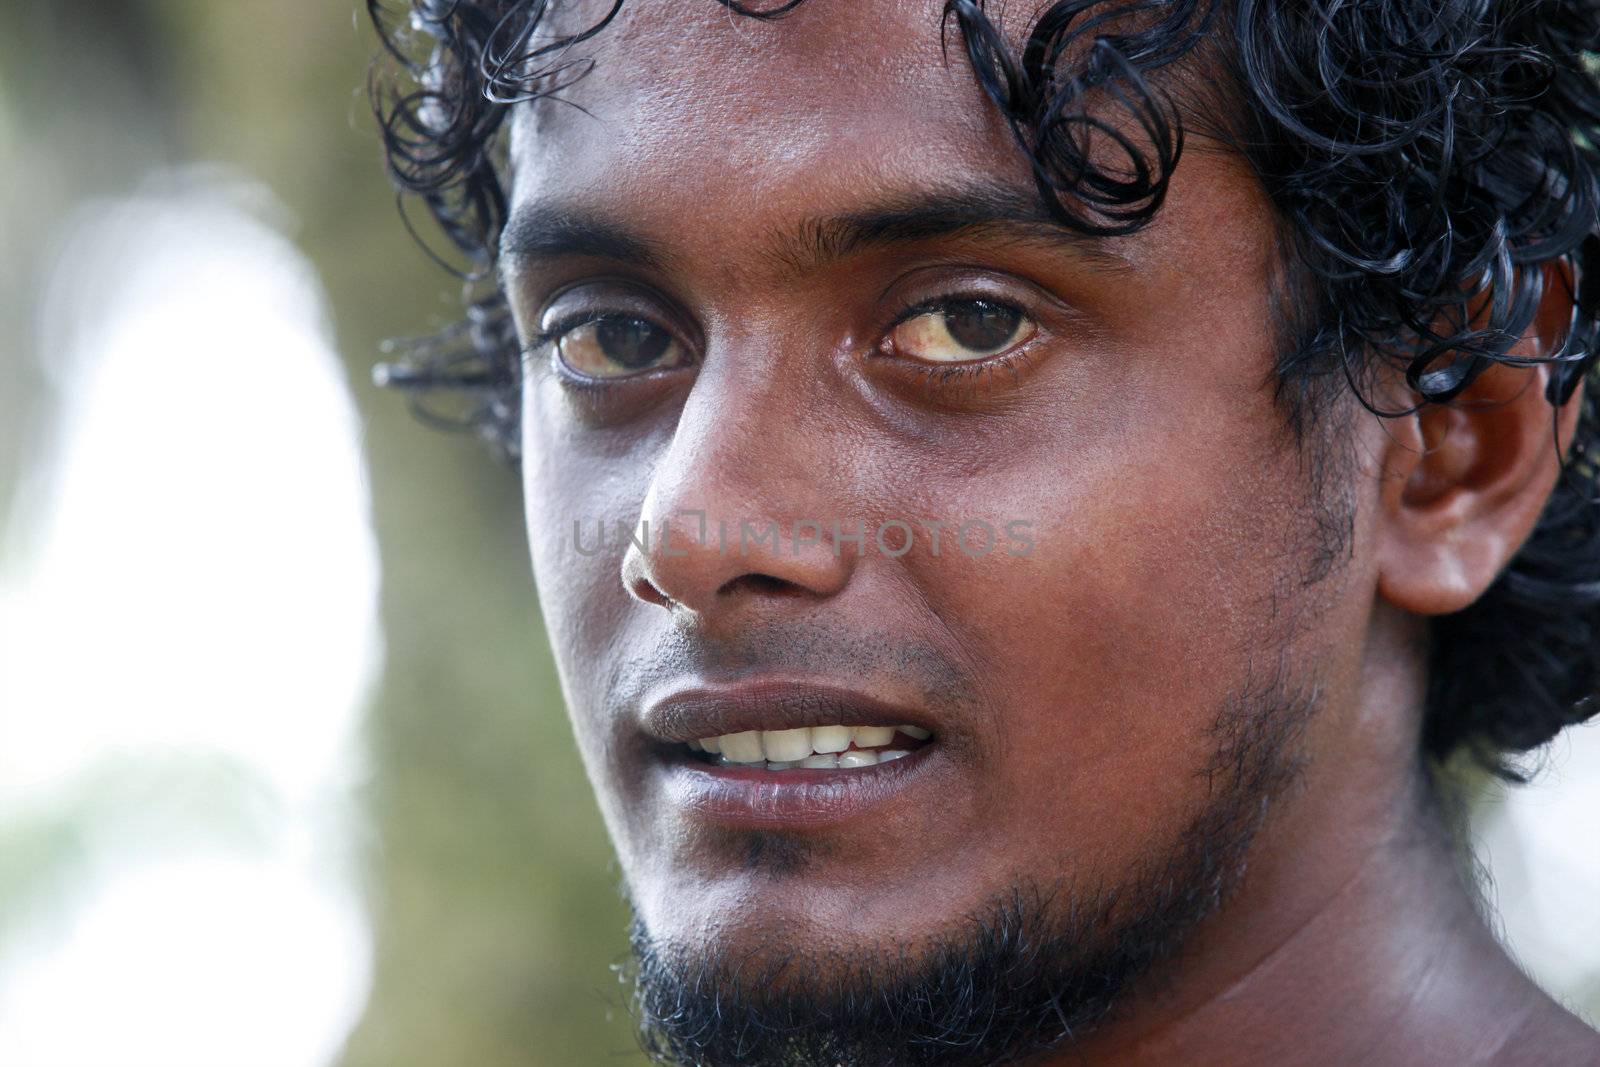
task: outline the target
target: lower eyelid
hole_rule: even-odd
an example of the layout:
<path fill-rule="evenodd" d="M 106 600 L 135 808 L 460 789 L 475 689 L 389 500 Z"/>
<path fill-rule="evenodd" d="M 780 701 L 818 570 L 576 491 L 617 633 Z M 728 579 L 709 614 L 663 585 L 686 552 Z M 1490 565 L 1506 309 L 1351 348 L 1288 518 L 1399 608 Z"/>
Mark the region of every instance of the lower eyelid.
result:
<path fill-rule="evenodd" d="M 1000 394 L 1019 385 L 1041 359 L 1037 328 L 1034 335 L 1003 353 L 970 361 L 939 363 L 898 357 L 882 360 L 881 368 L 902 382 L 902 387 L 911 388 L 934 400 L 981 399 L 991 394 Z"/>

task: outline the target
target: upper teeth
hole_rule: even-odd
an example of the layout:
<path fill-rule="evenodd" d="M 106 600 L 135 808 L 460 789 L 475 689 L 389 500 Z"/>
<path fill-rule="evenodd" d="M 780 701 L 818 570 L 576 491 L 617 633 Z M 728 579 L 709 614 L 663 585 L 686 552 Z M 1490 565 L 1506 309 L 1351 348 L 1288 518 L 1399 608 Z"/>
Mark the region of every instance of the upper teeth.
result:
<path fill-rule="evenodd" d="M 909 754 L 904 750 L 866 751 L 890 744 L 898 731 L 916 740 L 929 740 L 932 732 L 914 725 L 886 726 L 857 726 L 828 725 L 779 730 L 746 731 L 689 741 L 690 749 L 721 755 L 727 763 L 752 764 L 765 761 L 779 766 L 830 767 L 856 767 L 887 761 Z M 853 743 L 857 750 L 847 751 Z"/>

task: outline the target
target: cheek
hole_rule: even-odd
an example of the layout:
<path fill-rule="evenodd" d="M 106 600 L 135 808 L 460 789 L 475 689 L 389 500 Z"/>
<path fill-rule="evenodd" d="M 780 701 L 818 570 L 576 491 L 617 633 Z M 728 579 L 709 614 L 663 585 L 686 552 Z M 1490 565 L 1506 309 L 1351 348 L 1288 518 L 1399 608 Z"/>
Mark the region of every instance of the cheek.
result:
<path fill-rule="evenodd" d="M 561 412 L 549 412 L 530 400 L 523 411 L 522 472 L 525 523 L 541 613 L 560 674 L 564 695 L 577 724 L 580 744 L 586 741 L 583 718 L 601 709 L 604 694 L 596 687 L 604 675 L 592 666 L 603 661 L 632 605 L 620 578 L 621 564 L 642 491 L 631 473 L 640 466 L 625 459 L 571 447 Z"/>
<path fill-rule="evenodd" d="M 574 737 L 609 835 L 624 859 L 633 854 L 630 813 L 614 780 L 615 753 L 609 751 L 614 735 L 607 727 L 607 683 L 632 605 L 619 575 L 626 541 L 617 535 L 618 520 L 627 528 L 635 517 L 628 512 L 626 490 L 612 484 L 616 471 L 611 463 L 596 464 L 579 451 L 565 446 L 558 433 L 525 420 L 523 440 L 523 485 L 526 528 L 542 620 L 551 647 Z"/>
<path fill-rule="evenodd" d="M 994 809 L 983 816 L 999 824 L 1019 801 L 1026 810 L 1072 812 L 1061 845 L 1085 865 L 1120 866 L 1152 844 L 1152 827 L 1182 827 L 1206 800 L 1206 769 L 1219 744 L 1210 731 L 1227 701 L 1269 682 L 1292 623 L 1278 607 L 1298 593 L 1306 533 L 1296 517 L 1303 513 L 1294 465 L 1280 459 L 1240 462 L 1241 444 L 1198 428 L 1141 435 L 1131 447 L 1106 450 L 1099 464 L 1079 451 L 1068 475 L 1036 469 L 1005 476 L 1017 486 L 1036 486 L 1030 503 L 1008 505 L 1034 519 L 1034 549 L 1024 558 L 946 559 L 941 574 L 923 577 L 942 618 L 961 620 L 962 637 L 994 688 L 985 701 L 1004 721 L 993 724 Z"/>

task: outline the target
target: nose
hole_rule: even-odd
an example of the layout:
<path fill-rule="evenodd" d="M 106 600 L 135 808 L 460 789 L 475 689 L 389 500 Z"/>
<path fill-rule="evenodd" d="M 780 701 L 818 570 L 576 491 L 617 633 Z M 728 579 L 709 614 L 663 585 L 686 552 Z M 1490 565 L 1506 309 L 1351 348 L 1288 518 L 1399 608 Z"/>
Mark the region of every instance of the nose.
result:
<path fill-rule="evenodd" d="M 863 551 L 859 519 L 839 514 L 826 472 L 838 466 L 828 461 L 829 435 L 808 427 L 805 411 L 778 395 L 782 388 L 727 387 L 703 372 L 688 396 L 675 430 L 652 475 L 635 537 L 623 557 L 622 580 L 631 597 L 670 610 L 680 623 L 693 623 L 708 630 L 733 629 L 758 615 L 812 607 L 842 591 Z"/>

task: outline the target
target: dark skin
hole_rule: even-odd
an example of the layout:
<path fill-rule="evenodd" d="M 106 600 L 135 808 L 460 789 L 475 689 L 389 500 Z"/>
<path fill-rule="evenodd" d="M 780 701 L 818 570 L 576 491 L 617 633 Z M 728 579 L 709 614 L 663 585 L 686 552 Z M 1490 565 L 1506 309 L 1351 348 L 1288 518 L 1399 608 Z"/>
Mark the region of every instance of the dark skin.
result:
<path fill-rule="evenodd" d="M 1519 973 L 1482 925 L 1430 803 L 1417 758 L 1427 617 L 1471 604 L 1528 535 L 1558 473 L 1542 370 L 1495 369 L 1459 407 L 1392 420 L 1352 417 L 1352 464 L 1337 488 L 1354 506 L 1349 553 L 1309 585 L 1314 539 L 1304 463 L 1271 393 L 1270 204 L 1237 158 L 1194 139 L 1155 223 L 1131 237 L 1087 242 L 1030 221 L 1028 172 L 958 53 L 940 54 L 937 2 L 811 3 L 775 25 L 734 18 L 712 4 L 635 3 L 591 45 L 598 66 L 557 104 L 521 105 L 512 125 L 512 212 L 501 268 L 523 339 L 589 313 L 628 317 L 661 332 L 637 368 L 593 358 L 605 348 L 568 346 L 588 382 L 534 350 L 524 397 L 524 474 L 534 571 L 580 747 L 640 916 L 657 937 L 761 951 L 790 942 L 862 954 L 919 943 L 1016 883 L 1113 884 L 1206 805 L 1215 716 L 1274 657 L 1295 692 L 1316 694 L 1316 710 L 1296 748 L 1302 768 L 1252 844 L 1247 874 L 1226 903 L 1084 1043 L 1039 1063 L 1600 1063 L 1594 1036 Z M 903 710 L 936 735 L 905 780 L 861 808 L 759 819 L 687 804 L 669 773 L 684 740 L 722 731 L 649 716 L 661 692 L 776 682 L 842 687 Z M 900 557 L 821 544 L 726 553 L 692 538 L 697 512 L 735 522 L 933 517 L 1029 520 L 1037 542 L 1029 555 L 932 553 L 925 540 Z M 978 359 L 937 332 L 950 298 L 1020 310 L 1014 346 Z M 673 540 L 582 555 L 572 549 L 573 520 L 673 525 Z M 1552 294 L 1522 350 L 1537 353 L 1568 312 Z M 1564 437 L 1577 417 L 1576 400 L 1558 414 Z"/>

